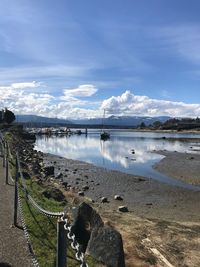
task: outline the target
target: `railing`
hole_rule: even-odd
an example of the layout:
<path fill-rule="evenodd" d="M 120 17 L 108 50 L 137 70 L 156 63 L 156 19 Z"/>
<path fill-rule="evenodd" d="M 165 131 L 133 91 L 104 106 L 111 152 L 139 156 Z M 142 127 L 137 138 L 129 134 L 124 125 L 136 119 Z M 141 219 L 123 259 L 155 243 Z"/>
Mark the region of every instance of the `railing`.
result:
<path fill-rule="evenodd" d="M 14 207 L 13 222 L 14 226 L 18 226 L 17 222 L 18 220 L 18 208 L 20 215 L 25 236 L 27 242 L 33 265 L 36 267 L 39 267 L 39 264 L 36 258 L 31 240 L 29 235 L 28 228 L 25 221 L 22 202 L 20 194 L 20 188 L 25 194 L 26 200 L 40 213 L 45 216 L 57 218 L 57 248 L 56 263 L 56 267 L 67 267 L 67 254 L 66 256 L 67 248 L 67 240 L 70 240 L 72 249 L 75 251 L 75 255 L 76 259 L 80 262 L 80 267 L 88 267 L 88 265 L 85 261 L 84 254 L 81 250 L 80 246 L 76 239 L 69 221 L 64 211 L 62 212 L 54 212 L 46 210 L 39 205 L 34 199 L 31 195 L 26 184 L 25 178 L 24 178 L 21 166 L 19 154 L 17 152 L 14 157 L 11 152 L 8 144 L 3 137 L 2 133 L 0 133 L 0 140 L 2 152 L 3 160 L 3 168 L 5 168 L 5 176 L 6 184 L 9 184 L 9 178 L 15 187 L 14 194 Z M 15 176 L 13 180 L 10 168 L 10 161 L 13 165 L 13 161 L 15 161 Z M 18 182 L 20 178 L 21 183 Z"/>

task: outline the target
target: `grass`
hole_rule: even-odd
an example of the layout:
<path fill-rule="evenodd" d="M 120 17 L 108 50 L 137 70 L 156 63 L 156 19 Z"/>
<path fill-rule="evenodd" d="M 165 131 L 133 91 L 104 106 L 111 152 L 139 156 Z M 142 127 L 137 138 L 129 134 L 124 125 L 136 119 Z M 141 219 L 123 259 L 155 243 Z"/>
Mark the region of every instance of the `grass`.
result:
<path fill-rule="evenodd" d="M 41 267 L 55 267 L 56 263 L 56 256 L 57 234 L 57 219 L 45 216 L 37 211 L 26 199 L 24 191 L 20 189 L 20 194 L 22 198 L 23 209 L 25 220 L 36 257 Z M 31 180 L 27 182 L 28 189 L 32 196 L 42 208 L 47 209 L 51 211 L 63 211 L 64 207 L 62 203 L 57 202 L 51 199 L 44 198 L 41 193 L 44 189 L 42 186 Z M 73 267 L 80 266 L 80 262 L 75 259 L 75 254 L 70 245 L 70 241 L 67 241 L 67 262 L 69 267 Z M 90 257 L 91 256 L 86 256 L 86 261 L 90 267 L 99 266 L 97 261 Z"/>

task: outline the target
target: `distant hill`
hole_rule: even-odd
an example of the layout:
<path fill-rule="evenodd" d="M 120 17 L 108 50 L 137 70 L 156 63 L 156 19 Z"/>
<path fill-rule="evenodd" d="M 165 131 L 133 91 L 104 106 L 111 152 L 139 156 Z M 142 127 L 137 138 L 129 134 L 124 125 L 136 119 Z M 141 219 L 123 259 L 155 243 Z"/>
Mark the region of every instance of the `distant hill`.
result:
<path fill-rule="evenodd" d="M 71 121 L 62 119 L 54 118 L 50 118 L 41 116 L 33 115 L 16 115 L 16 122 L 25 123 L 42 124 L 74 124 Z"/>
<path fill-rule="evenodd" d="M 152 124 L 156 121 L 164 122 L 171 118 L 167 116 L 152 117 L 142 116 L 111 116 L 104 119 L 100 118 L 88 119 L 68 120 L 38 116 L 34 115 L 16 115 L 16 121 L 22 123 L 28 124 L 30 123 L 39 126 L 39 124 L 54 125 L 62 125 L 60 124 L 74 125 L 75 127 L 79 125 L 95 126 L 96 124 L 99 128 L 102 124 L 102 121 L 105 126 L 122 127 L 135 127 L 141 124 L 141 123 L 145 123 L 146 127 Z"/>

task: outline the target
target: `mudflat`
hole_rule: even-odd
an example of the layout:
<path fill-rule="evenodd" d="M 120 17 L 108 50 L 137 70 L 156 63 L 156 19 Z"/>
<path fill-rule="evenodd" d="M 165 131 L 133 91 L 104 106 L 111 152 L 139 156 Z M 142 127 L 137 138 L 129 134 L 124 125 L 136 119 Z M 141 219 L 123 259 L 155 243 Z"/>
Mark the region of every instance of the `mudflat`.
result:
<path fill-rule="evenodd" d="M 107 170 L 87 163 L 64 158 L 49 154 L 44 154 L 44 162 L 55 166 L 55 170 L 57 177 L 62 176 L 62 179 L 57 179 L 57 183 L 65 182 L 69 185 L 67 190 L 73 191 L 78 196 L 78 192 L 84 191 L 84 197 L 79 197 L 83 201 L 89 201 L 98 211 L 104 219 L 116 227 L 122 234 L 126 256 L 126 266 L 129 267 L 139 266 L 143 267 L 148 266 L 179 266 L 200 267 L 200 257 L 199 253 L 200 247 L 200 186 L 198 189 L 199 181 L 199 165 L 200 155 L 171 152 L 162 152 L 166 157 L 154 167 L 159 171 L 163 172 L 177 179 L 181 179 L 185 182 L 197 185 L 196 190 L 190 190 L 165 184 L 146 177 L 141 177 L 120 172 Z M 129 211 L 125 213 L 118 212 L 118 207 L 123 205 L 127 206 Z M 124 199 L 120 201 L 113 199 L 115 195 L 119 195 Z M 171 265 L 166 265 L 162 259 L 162 255 Z M 102 204 L 102 197 L 107 198 L 107 202 Z M 159 255 L 155 256 L 155 249 L 159 251 Z"/>
<path fill-rule="evenodd" d="M 165 156 L 161 161 L 154 166 L 155 169 L 170 176 L 188 183 L 196 185 L 200 185 L 200 154 L 187 153 L 183 153 L 164 151 L 159 151 L 159 153 Z"/>

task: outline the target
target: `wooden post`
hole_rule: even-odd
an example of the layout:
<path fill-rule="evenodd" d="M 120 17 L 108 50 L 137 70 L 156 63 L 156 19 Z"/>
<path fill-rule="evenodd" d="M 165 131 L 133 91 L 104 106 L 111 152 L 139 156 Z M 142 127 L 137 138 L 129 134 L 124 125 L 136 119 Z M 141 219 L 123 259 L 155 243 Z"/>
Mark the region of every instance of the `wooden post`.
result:
<path fill-rule="evenodd" d="M 3 167 L 5 167 L 5 145 L 4 144 L 5 144 L 4 142 L 2 148 L 3 156 Z"/>
<path fill-rule="evenodd" d="M 17 155 L 16 158 L 16 165 L 15 163 L 16 167 L 15 165 L 16 170 L 15 177 L 15 189 L 14 204 L 14 226 L 17 226 L 17 215 L 18 211 L 17 213 L 18 209 L 18 166 Z"/>
<path fill-rule="evenodd" d="M 65 221 L 58 220 L 57 225 L 57 252 L 56 267 L 67 267 L 66 252 L 67 247 L 66 236 L 66 232 L 64 228 Z"/>
<path fill-rule="evenodd" d="M 6 184 L 8 184 L 8 157 L 6 157 Z"/>

